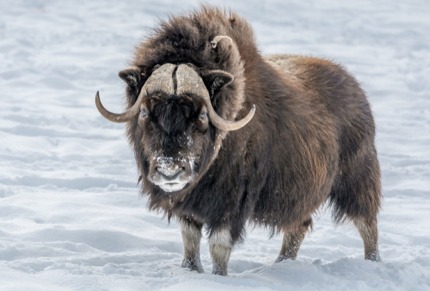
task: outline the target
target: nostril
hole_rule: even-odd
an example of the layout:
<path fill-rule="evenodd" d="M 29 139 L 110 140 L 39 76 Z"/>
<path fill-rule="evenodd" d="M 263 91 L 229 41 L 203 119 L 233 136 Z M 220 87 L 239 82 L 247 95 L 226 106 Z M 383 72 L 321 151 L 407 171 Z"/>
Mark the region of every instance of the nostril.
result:
<path fill-rule="evenodd" d="M 154 167 L 156 173 L 162 177 L 164 179 L 170 181 L 177 179 L 182 173 L 185 173 L 186 169 L 185 167 L 175 167 L 173 168 L 156 166 L 155 169 Z"/>

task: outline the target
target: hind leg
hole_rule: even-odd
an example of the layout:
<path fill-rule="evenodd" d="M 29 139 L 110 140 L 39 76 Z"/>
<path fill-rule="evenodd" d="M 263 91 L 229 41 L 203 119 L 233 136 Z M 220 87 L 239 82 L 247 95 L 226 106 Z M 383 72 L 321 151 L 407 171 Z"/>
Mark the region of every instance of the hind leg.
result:
<path fill-rule="evenodd" d="M 353 221 L 359 232 L 364 244 L 365 255 L 365 259 L 371 261 L 380 262 L 381 260 L 378 249 L 378 232 L 376 219 L 366 220 L 368 219 L 354 219 Z"/>
<path fill-rule="evenodd" d="M 298 251 L 307 231 L 311 227 L 312 223 L 311 218 L 298 227 L 293 229 L 289 229 L 285 228 L 284 231 L 283 240 L 281 250 L 278 257 L 275 262 L 280 262 L 287 259 L 295 260 L 297 256 Z"/>
<path fill-rule="evenodd" d="M 363 147 L 354 158 L 347 159 L 343 160 L 341 173 L 333 189 L 329 200 L 334 207 L 334 217 L 336 222 L 342 222 L 347 220 L 351 220 L 357 228 L 364 243 L 365 260 L 377 261 L 381 261 L 378 251 L 378 234 L 377 219 L 382 197 L 381 193 L 380 174 L 379 164 L 373 146 L 369 146 L 369 148 Z"/>

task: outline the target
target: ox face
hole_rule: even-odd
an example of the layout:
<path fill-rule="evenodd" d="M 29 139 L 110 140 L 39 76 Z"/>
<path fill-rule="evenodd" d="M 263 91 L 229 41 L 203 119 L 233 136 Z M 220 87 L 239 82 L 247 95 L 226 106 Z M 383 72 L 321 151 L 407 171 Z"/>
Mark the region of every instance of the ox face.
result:
<path fill-rule="evenodd" d="M 203 96 L 209 94 L 203 80 L 194 69 L 187 65 L 181 65 L 165 64 L 154 71 L 143 87 L 146 97 L 142 100 L 139 110 L 137 125 L 142 132 L 141 142 L 146 166 L 143 170 L 147 181 L 169 193 L 180 191 L 190 184 L 198 176 L 198 172 L 201 167 L 202 157 L 208 156 L 207 150 L 210 144 L 208 111 L 203 101 Z"/>
<path fill-rule="evenodd" d="M 108 112 L 101 103 L 97 92 L 96 98 L 96 105 L 100 113 L 109 120 L 115 122 L 129 122 L 135 130 L 133 134 L 133 141 L 141 159 L 143 175 L 146 181 L 169 193 L 180 191 L 193 183 L 201 170 L 216 154 L 214 149 L 215 133 L 216 129 L 224 131 L 238 130 L 247 124 L 252 118 L 255 112 L 254 106 L 243 119 L 236 121 L 224 120 L 213 108 L 209 91 L 213 95 L 233 80 L 233 76 L 227 72 L 216 70 L 200 74 L 190 65 L 182 64 L 178 65 L 170 64 L 165 64 L 155 69 L 141 88 L 136 101 L 126 112 L 119 114 Z M 120 77 L 124 79 L 131 88 L 137 84 L 141 74 L 137 67 L 120 72 Z"/>
<path fill-rule="evenodd" d="M 159 187 L 166 192 L 172 192 L 179 191 L 192 184 L 202 166 L 206 156 L 211 154 L 209 149 L 213 148 L 210 128 L 206 106 L 196 97 L 190 94 L 182 95 L 169 94 L 165 92 L 159 92 L 150 96 L 142 103 L 138 120 L 138 125 L 142 133 L 141 143 L 144 150 L 144 157 L 147 162 L 144 171 L 149 182 Z"/>

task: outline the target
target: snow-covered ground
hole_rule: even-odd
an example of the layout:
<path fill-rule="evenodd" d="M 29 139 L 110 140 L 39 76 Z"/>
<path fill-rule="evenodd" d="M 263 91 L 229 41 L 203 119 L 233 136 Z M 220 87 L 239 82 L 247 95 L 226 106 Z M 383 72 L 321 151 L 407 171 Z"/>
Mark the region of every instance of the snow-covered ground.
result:
<path fill-rule="evenodd" d="M 234 9 L 249 20 L 254 27 L 260 50 L 265 53 L 293 53 L 325 57 L 344 64 L 360 81 L 368 94 L 377 122 L 377 143 L 383 175 L 384 202 L 379 220 L 382 263 L 364 262 L 362 243 L 356 230 L 350 224 L 333 226 L 329 211 L 323 209 L 315 215 L 315 229 L 305 240 L 297 260 L 273 264 L 282 242 L 279 235 L 270 240 L 268 231 L 258 228 L 250 229 L 245 243 L 236 247 L 231 258 L 228 277 L 212 276 L 207 243 L 202 241 L 202 262 L 207 273 L 199 274 L 180 268 L 183 247 L 176 222 L 170 224 L 159 214 L 147 211 L 145 198 L 138 196 L 137 175 L 133 155 L 126 141 L 123 125 L 112 124 L 101 117 L 94 107 L 94 93 L 99 89 L 107 107 L 117 112 L 123 108 L 123 85 L 116 72 L 126 67 L 135 46 L 161 18 L 198 7 L 199 1 L 188 0 L 126 1 L 76 1 L 17 0 L 0 2 L 0 290 L 369 290 L 430 290 L 430 3 L 426 0 L 337 1 L 333 0 L 221 1 L 212 2 Z"/>

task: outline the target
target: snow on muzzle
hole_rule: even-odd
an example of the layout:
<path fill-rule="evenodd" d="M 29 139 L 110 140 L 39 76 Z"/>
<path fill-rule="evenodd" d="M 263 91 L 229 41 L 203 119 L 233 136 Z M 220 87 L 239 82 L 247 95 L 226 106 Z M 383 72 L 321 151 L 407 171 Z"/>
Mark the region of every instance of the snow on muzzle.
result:
<path fill-rule="evenodd" d="M 192 180 L 193 176 L 193 169 L 194 159 L 186 158 L 176 158 L 161 156 L 156 156 L 151 159 L 150 172 L 148 177 L 150 182 L 160 187 L 163 191 L 168 192 L 172 192 L 179 191 L 186 187 L 188 183 Z"/>

